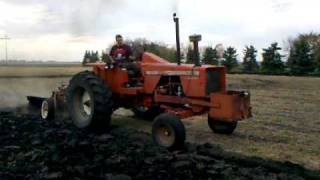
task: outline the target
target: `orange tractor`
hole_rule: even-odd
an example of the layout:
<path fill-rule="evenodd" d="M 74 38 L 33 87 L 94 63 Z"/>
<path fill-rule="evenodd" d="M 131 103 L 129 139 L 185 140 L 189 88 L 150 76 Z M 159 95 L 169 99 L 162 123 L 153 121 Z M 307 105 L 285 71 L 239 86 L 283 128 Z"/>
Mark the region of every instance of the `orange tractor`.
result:
<path fill-rule="evenodd" d="M 116 67 L 112 69 L 108 68 L 105 63 L 93 63 L 87 65 L 92 66 L 92 71 L 87 71 L 78 73 L 71 79 L 67 88 L 62 91 L 54 92 L 52 97 L 48 99 L 42 99 L 41 112 L 43 118 L 48 119 L 53 117 L 57 104 L 62 101 L 68 108 L 68 113 L 76 126 L 80 128 L 87 128 L 93 130 L 105 130 L 110 124 L 112 112 L 120 107 L 131 108 L 137 115 L 154 120 L 152 130 L 152 136 L 155 143 L 161 146 L 171 149 L 181 147 L 184 143 L 186 134 L 184 125 L 180 119 L 203 114 L 208 113 L 208 125 L 215 133 L 230 134 L 235 130 L 238 121 L 251 117 L 250 97 L 249 93 L 245 91 L 230 91 L 226 90 L 226 71 L 225 67 L 214 66 L 210 65 L 200 65 L 199 58 L 198 46 L 201 36 L 197 35 L 190 36 L 190 41 L 194 42 L 194 64 L 180 64 L 180 58 L 179 35 L 179 25 L 178 18 L 174 16 L 174 20 L 176 23 L 177 56 L 178 64 L 172 63 L 153 54 L 148 52 L 144 52 L 139 63 L 141 74 L 138 78 L 141 83 L 135 86 L 127 86 L 129 81 L 128 72 L 126 69 Z M 29 97 L 29 101 L 34 101 L 35 97 Z"/>

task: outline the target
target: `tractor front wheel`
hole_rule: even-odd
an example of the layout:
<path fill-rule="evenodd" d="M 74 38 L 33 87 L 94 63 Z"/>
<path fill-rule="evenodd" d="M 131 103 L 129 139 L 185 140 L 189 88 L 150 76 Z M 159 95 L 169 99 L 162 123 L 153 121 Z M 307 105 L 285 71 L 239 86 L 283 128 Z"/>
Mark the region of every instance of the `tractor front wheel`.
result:
<path fill-rule="evenodd" d="M 227 122 L 213 119 L 213 118 L 208 117 L 208 124 L 211 130 L 216 133 L 221 134 L 232 134 L 237 126 L 237 121 L 231 122 Z"/>
<path fill-rule="evenodd" d="M 163 113 L 161 114 L 155 118 L 152 128 L 152 137 L 154 142 L 158 145 L 166 148 L 170 150 L 180 149 L 184 146 L 184 142 L 186 137 L 185 128 L 183 124 L 179 118 L 175 115 L 170 113 Z"/>
<path fill-rule="evenodd" d="M 113 110 L 112 93 L 110 89 L 106 86 L 102 79 L 92 73 L 93 72 L 85 71 L 79 73 L 72 78 L 69 83 L 67 90 L 67 103 L 70 115 L 74 123 L 77 127 L 82 129 L 87 128 L 94 131 L 99 132 L 105 131 L 109 127 Z"/>

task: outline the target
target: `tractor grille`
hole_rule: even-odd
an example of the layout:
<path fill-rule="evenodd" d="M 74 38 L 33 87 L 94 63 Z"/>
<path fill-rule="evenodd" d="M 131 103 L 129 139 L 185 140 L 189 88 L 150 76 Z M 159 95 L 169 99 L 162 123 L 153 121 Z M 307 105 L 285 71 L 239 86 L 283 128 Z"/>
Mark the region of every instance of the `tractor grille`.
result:
<path fill-rule="evenodd" d="M 221 91 L 221 80 L 220 73 L 222 73 L 218 70 L 220 69 L 207 69 L 207 77 L 206 94 L 209 95 L 211 94 L 209 93 Z"/>

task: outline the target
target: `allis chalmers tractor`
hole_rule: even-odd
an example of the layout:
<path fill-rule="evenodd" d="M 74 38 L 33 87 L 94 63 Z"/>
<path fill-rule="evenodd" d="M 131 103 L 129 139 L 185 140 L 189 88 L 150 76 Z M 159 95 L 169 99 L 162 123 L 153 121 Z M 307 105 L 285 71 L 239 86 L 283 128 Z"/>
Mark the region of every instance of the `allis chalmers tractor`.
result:
<path fill-rule="evenodd" d="M 203 114 L 208 113 L 208 125 L 215 133 L 230 134 L 235 130 L 238 121 L 242 120 L 251 116 L 250 97 L 249 93 L 245 91 L 230 91 L 226 90 L 226 71 L 225 67 L 214 66 L 210 65 L 200 65 L 198 47 L 198 43 L 201 39 L 201 35 L 196 35 L 190 36 L 190 41 L 194 43 L 194 64 L 180 64 L 180 58 L 179 35 L 179 20 L 174 14 L 174 20 L 176 25 L 177 57 L 178 64 L 168 62 L 168 61 L 148 52 L 143 53 L 139 63 L 141 74 L 138 78 L 141 83 L 138 85 L 128 86 L 129 81 L 127 69 L 116 67 L 111 69 L 104 63 L 93 63 L 87 65 L 92 66 L 92 71 L 86 71 L 78 73 L 71 79 L 67 88 L 61 88 L 53 93 L 50 99 L 41 99 L 33 97 L 28 97 L 30 102 L 41 101 L 41 115 L 43 119 L 50 119 L 54 117 L 56 111 L 65 109 L 63 107 L 67 106 L 69 116 L 77 127 L 100 131 L 106 129 L 110 124 L 112 112 L 120 107 L 131 108 L 137 115 L 154 120 L 152 128 L 152 136 L 155 143 L 166 148 L 172 149 L 181 147 L 184 143 L 186 134 L 184 125 L 180 119 Z"/>

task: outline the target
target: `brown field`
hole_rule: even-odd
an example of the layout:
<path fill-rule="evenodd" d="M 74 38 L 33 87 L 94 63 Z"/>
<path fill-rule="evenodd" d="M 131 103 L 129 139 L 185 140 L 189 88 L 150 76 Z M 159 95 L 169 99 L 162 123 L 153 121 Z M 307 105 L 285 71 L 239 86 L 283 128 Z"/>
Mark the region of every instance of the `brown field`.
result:
<path fill-rule="evenodd" d="M 56 66 L 29 66 L 17 66 L 19 67 L 13 66 L 0 66 L 0 78 L 13 77 L 35 77 L 39 76 L 46 77 L 53 77 L 66 76 L 70 76 L 74 74 L 87 68 L 83 67 L 79 65 L 79 66 L 71 66 L 66 67 Z"/>
<path fill-rule="evenodd" d="M 249 89 L 252 96 L 253 118 L 239 123 L 238 127 L 233 135 L 229 136 L 213 134 L 207 125 L 206 116 L 198 116 L 184 120 L 187 130 L 187 142 L 205 143 L 207 142 L 219 144 L 226 150 L 243 154 L 263 157 L 276 160 L 289 161 L 301 164 L 309 168 L 320 170 L 320 96 L 320 78 L 300 77 L 271 76 L 251 75 L 228 75 L 228 87 L 234 89 Z M 27 103 L 24 96 L 29 95 L 49 96 L 51 89 L 55 88 L 60 82 L 68 82 L 68 78 L 46 78 L 49 72 L 54 75 L 69 75 L 82 70 L 82 68 L 59 68 L 55 69 L 42 67 L 42 69 L 12 69 L 0 68 L 0 87 L 0 107 L 15 106 Z M 122 110 L 117 112 L 113 119 L 113 123 L 150 132 L 151 122 L 133 119 L 126 111 Z M 38 78 L 18 78 L 19 76 L 24 77 L 29 77 L 31 73 L 32 76 L 38 75 L 46 77 Z M 3 78 L 9 75 L 16 78 Z"/>

